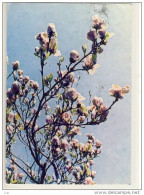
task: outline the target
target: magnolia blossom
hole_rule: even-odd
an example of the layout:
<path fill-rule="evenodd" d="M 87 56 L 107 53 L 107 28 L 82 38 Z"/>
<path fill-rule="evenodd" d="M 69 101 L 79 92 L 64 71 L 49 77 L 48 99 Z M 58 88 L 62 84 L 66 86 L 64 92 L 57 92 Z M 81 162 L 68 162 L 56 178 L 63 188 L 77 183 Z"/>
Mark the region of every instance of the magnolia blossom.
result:
<path fill-rule="evenodd" d="M 61 148 L 64 150 L 66 150 L 68 146 L 68 143 L 66 139 L 62 139 L 61 142 Z"/>
<path fill-rule="evenodd" d="M 20 69 L 17 71 L 19 76 L 22 76 L 23 74 L 23 70 Z"/>
<path fill-rule="evenodd" d="M 89 185 L 93 184 L 93 181 L 91 177 L 86 177 L 84 183 L 85 185 Z"/>
<path fill-rule="evenodd" d="M 99 109 L 99 113 L 101 114 L 101 119 L 104 119 L 104 121 L 109 113 L 107 106 L 106 106 L 103 104 L 102 104 Z"/>
<path fill-rule="evenodd" d="M 95 96 L 92 100 L 93 105 L 97 106 L 95 107 L 100 107 L 103 103 L 103 99 L 100 97 Z"/>
<path fill-rule="evenodd" d="M 104 20 L 97 15 L 96 15 L 92 16 L 92 18 L 94 27 L 98 29 L 103 28 L 107 28 L 107 26 L 104 22 Z"/>
<path fill-rule="evenodd" d="M 23 83 L 26 84 L 29 80 L 29 76 L 24 76 L 23 79 Z"/>
<path fill-rule="evenodd" d="M 90 141 L 91 139 L 93 143 L 95 142 L 95 138 L 93 134 L 91 134 L 87 133 L 86 135 Z"/>
<path fill-rule="evenodd" d="M 84 116 L 79 116 L 78 120 L 81 124 L 82 123 L 85 121 L 86 117 Z"/>
<path fill-rule="evenodd" d="M 12 99 L 14 94 L 13 93 L 11 88 L 10 87 L 7 91 L 7 97 L 10 99 Z"/>
<path fill-rule="evenodd" d="M 58 50 L 58 46 L 57 39 L 54 37 L 50 39 L 49 45 L 49 49 L 50 53 L 52 53 L 55 57 L 56 55 L 56 57 L 61 55 L 60 51 Z"/>
<path fill-rule="evenodd" d="M 84 152 L 86 148 L 85 149 L 85 144 L 81 143 L 79 145 L 79 150 L 82 152 Z"/>
<path fill-rule="evenodd" d="M 96 110 L 92 110 L 91 117 L 93 119 L 97 118 L 96 117 L 97 111 Z"/>
<path fill-rule="evenodd" d="M 82 169 L 78 166 L 77 165 L 76 169 L 78 172 Z"/>
<path fill-rule="evenodd" d="M 13 170 L 17 170 L 17 169 L 16 165 L 12 165 L 11 167 Z"/>
<path fill-rule="evenodd" d="M 35 47 L 35 50 L 36 54 L 39 54 L 40 48 L 39 47 Z"/>
<path fill-rule="evenodd" d="M 47 33 L 50 35 L 54 33 L 55 34 L 56 33 L 56 29 L 54 24 L 53 23 L 49 23 L 47 27 Z"/>
<path fill-rule="evenodd" d="M 78 147 L 79 145 L 79 143 L 77 139 L 73 139 L 70 143 L 70 144 L 72 148 L 74 147 Z"/>
<path fill-rule="evenodd" d="M 74 50 L 73 49 L 70 53 L 70 62 L 73 63 L 79 60 L 79 55 L 78 51 Z"/>
<path fill-rule="evenodd" d="M 47 32 L 42 32 L 38 34 L 35 36 L 36 41 L 37 40 L 39 40 L 40 44 L 43 46 L 45 46 L 43 47 L 47 49 L 47 47 L 49 40 Z"/>
<path fill-rule="evenodd" d="M 97 148 L 100 148 L 102 145 L 102 143 L 98 140 L 97 139 L 95 143 Z"/>
<path fill-rule="evenodd" d="M 10 112 L 8 116 L 8 121 L 11 121 L 14 117 L 14 113 L 12 112 Z"/>
<path fill-rule="evenodd" d="M 67 134 L 72 137 L 75 135 L 81 135 L 80 127 L 74 126 L 76 127 L 71 128 L 73 129 Z"/>
<path fill-rule="evenodd" d="M 13 69 L 14 70 L 20 69 L 19 68 L 19 63 L 20 65 L 19 61 L 14 62 L 12 63 Z"/>
<path fill-rule="evenodd" d="M 89 164 L 92 165 L 94 164 L 94 161 L 93 160 L 89 160 Z"/>
<path fill-rule="evenodd" d="M 92 171 L 91 174 L 92 177 L 95 177 L 96 173 L 96 171 Z"/>
<path fill-rule="evenodd" d="M 70 113 L 68 112 L 64 112 L 62 115 L 62 120 L 66 122 L 70 120 L 71 116 L 70 118 Z"/>
<path fill-rule="evenodd" d="M 10 135 L 14 132 L 14 128 L 10 125 L 8 125 L 6 131 L 7 129 L 7 133 Z"/>
<path fill-rule="evenodd" d="M 65 96 L 66 98 L 72 101 L 76 101 L 77 100 L 81 102 L 82 101 L 86 99 L 82 96 L 80 95 L 82 94 L 78 93 L 76 89 L 72 88 L 68 87 L 70 88 L 67 88 Z"/>
<path fill-rule="evenodd" d="M 47 115 L 46 119 L 46 123 L 51 124 L 53 123 L 53 120 L 51 116 Z"/>
<path fill-rule="evenodd" d="M 57 144 L 58 146 L 59 142 L 59 137 L 55 135 L 52 139 L 52 143 L 55 144 Z"/>
<path fill-rule="evenodd" d="M 16 81 L 14 82 L 13 83 L 11 87 L 11 89 L 14 94 L 18 94 L 20 89 L 20 86 L 18 82 Z"/>
<path fill-rule="evenodd" d="M 87 39 L 93 41 L 95 41 L 97 38 L 97 34 L 95 29 L 93 28 L 91 28 L 89 32 L 87 34 Z"/>
<path fill-rule="evenodd" d="M 92 55 L 93 54 L 89 55 L 84 59 L 84 63 L 83 68 L 89 71 L 87 72 L 92 75 L 93 74 L 95 73 L 96 69 L 100 67 L 100 65 L 98 64 L 94 64 L 93 61 Z"/>
<path fill-rule="evenodd" d="M 6 169 L 6 175 L 11 175 L 11 171 L 10 171 Z"/>
<path fill-rule="evenodd" d="M 56 148 L 56 151 L 55 149 L 56 154 L 60 154 L 61 150 L 60 148 Z"/>
<path fill-rule="evenodd" d="M 24 174 L 23 173 L 19 173 L 18 175 L 21 180 L 24 176 Z"/>
<path fill-rule="evenodd" d="M 110 95 L 115 97 L 116 98 L 122 98 L 125 94 L 129 92 L 130 88 L 128 85 L 121 87 L 115 84 L 113 84 L 111 89 L 109 89 L 109 93 Z"/>

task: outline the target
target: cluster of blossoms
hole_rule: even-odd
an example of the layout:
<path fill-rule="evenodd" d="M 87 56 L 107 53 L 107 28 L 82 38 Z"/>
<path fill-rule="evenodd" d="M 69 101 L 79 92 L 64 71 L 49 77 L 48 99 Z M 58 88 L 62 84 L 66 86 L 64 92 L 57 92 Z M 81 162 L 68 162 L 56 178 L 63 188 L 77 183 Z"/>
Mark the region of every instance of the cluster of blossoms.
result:
<path fill-rule="evenodd" d="M 35 38 L 39 41 L 40 46 L 35 48 L 35 55 L 40 58 L 41 68 L 41 85 L 37 82 L 30 79 L 29 76 L 24 75 L 23 70 L 19 69 L 20 65 L 19 61 L 13 62 L 12 65 L 13 70 L 11 74 L 15 80 L 7 91 L 7 124 L 6 128 L 7 134 L 7 155 L 11 156 L 11 147 L 16 137 L 28 148 L 33 159 L 38 169 L 32 169 L 33 163 L 31 166 L 27 165 L 25 171 L 32 182 L 37 183 L 70 183 L 90 185 L 95 184 L 93 180 L 97 172 L 92 169 L 94 162 L 94 160 L 101 152 L 102 143 L 91 133 L 86 134 L 87 139 L 88 139 L 86 143 L 79 142 L 78 137 L 85 131 L 80 128 L 86 125 L 96 125 L 106 121 L 109 113 L 109 110 L 115 102 L 129 92 L 129 86 L 125 86 L 121 87 L 117 85 L 112 85 L 112 87 L 109 91 L 110 96 L 113 96 L 115 99 L 110 107 L 107 107 L 104 103 L 102 98 L 95 96 L 87 107 L 83 102 L 86 98 L 81 95 L 74 87 L 78 81 L 74 72 L 81 70 L 87 71 L 89 74 L 93 74 L 100 65 L 97 64 L 97 54 L 101 54 L 103 51 L 102 45 L 106 45 L 107 41 L 114 34 L 106 32 L 107 26 L 103 20 L 96 15 L 92 17 L 93 25 L 89 32 L 87 33 L 87 37 L 92 43 L 91 50 L 88 54 L 86 53 L 87 47 L 85 43 L 82 47 L 84 55 L 80 60 L 79 52 L 75 50 L 71 50 L 69 58 L 69 66 L 66 65 L 66 70 L 61 70 L 61 64 L 64 60 L 64 57 L 59 58 L 57 76 L 53 79 L 52 73 L 44 77 L 44 65 L 46 65 L 45 60 L 47 60 L 50 55 L 58 56 L 62 55 L 58 49 L 57 36 L 55 25 L 51 23 L 47 25 L 47 31 L 39 33 Z M 18 172 L 16 165 L 16 161 L 12 160 L 12 166 L 7 168 L 6 173 L 6 177 L 7 183 L 17 183 L 22 182 L 23 174 Z M 46 174 L 49 167 L 54 167 L 54 175 L 51 177 Z M 49 101 L 54 99 L 57 100 L 53 102 L 51 108 Z M 76 68 L 79 63 L 82 63 L 81 68 Z M 43 113 L 42 117 L 39 116 Z"/>
<path fill-rule="evenodd" d="M 18 171 L 18 170 L 15 164 L 13 164 L 15 163 L 13 162 L 17 160 L 15 158 L 14 160 L 14 161 L 12 161 L 11 160 L 11 164 L 6 170 L 6 179 L 7 183 L 14 184 L 23 184 L 24 182 L 23 183 L 24 174 Z"/>
<path fill-rule="evenodd" d="M 40 45 L 40 48 L 38 47 L 35 48 L 35 54 L 38 55 L 42 52 L 44 56 L 42 57 L 46 57 L 45 55 L 45 51 L 49 55 L 53 54 L 55 57 L 56 55 L 56 57 L 61 55 L 60 51 L 58 49 L 57 36 L 57 34 L 55 26 L 53 23 L 49 23 L 47 27 L 47 31 L 43 32 L 40 33 L 35 36 L 35 39 L 39 41 Z"/>

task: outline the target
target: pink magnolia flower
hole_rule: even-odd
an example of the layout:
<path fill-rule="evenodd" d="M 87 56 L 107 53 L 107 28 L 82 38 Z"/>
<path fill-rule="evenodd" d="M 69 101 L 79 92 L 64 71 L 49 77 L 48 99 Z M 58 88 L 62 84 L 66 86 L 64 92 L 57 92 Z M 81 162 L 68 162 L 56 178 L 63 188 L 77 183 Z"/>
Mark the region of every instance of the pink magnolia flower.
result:
<path fill-rule="evenodd" d="M 70 62 L 73 63 L 79 60 L 79 54 L 76 50 L 72 50 L 70 53 Z"/>
<path fill-rule="evenodd" d="M 77 165 L 76 169 L 78 172 L 82 169 L 78 166 Z"/>
<path fill-rule="evenodd" d="M 56 148 L 55 152 L 56 152 L 57 155 L 60 154 L 61 150 L 60 148 Z"/>
<path fill-rule="evenodd" d="M 13 93 L 11 88 L 10 87 L 7 91 L 7 97 L 11 100 L 12 99 L 14 94 Z"/>
<path fill-rule="evenodd" d="M 80 142 L 79 147 L 80 151 L 83 152 L 85 151 L 85 144 L 81 143 Z"/>
<path fill-rule="evenodd" d="M 93 181 L 91 177 L 86 177 L 84 183 L 85 185 L 89 185 L 93 184 Z"/>
<path fill-rule="evenodd" d="M 91 117 L 93 119 L 97 118 L 96 117 L 97 111 L 96 110 L 92 110 Z"/>
<path fill-rule="evenodd" d="M 70 113 L 68 112 L 64 112 L 62 115 L 62 120 L 66 122 L 70 120 Z"/>
<path fill-rule="evenodd" d="M 93 160 L 89 160 L 89 164 L 92 165 L 94 164 L 94 161 Z"/>
<path fill-rule="evenodd" d="M 46 123 L 51 124 L 53 123 L 53 120 L 51 116 L 47 115 L 46 119 Z"/>
<path fill-rule="evenodd" d="M 35 131 L 39 128 L 37 124 L 35 124 L 34 129 Z"/>
<path fill-rule="evenodd" d="M 77 80 L 75 74 L 73 72 L 69 73 L 66 77 L 66 80 L 69 82 L 73 83 L 77 82 Z"/>
<path fill-rule="evenodd" d="M 11 87 L 11 89 L 14 94 L 18 94 L 20 89 L 20 86 L 18 82 L 16 81 L 14 82 L 13 83 Z"/>
<path fill-rule="evenodd" d="M 14 128 L 10 125 L 8 125 L 6 131 L 7 129 L 7 133 L 10 135 L 14 132 Z"/>
<path fill-rule="evenodd" d="M 50 35 L 54 33 L 55 34 L 56 33 L 56 29 L 54 24 L 53 23 L 49 23 L 47 27 L 47 33 Z"/>
<path fill-rule="evenodd" d="M 76 127 L 71 128 L 73 129 L 68 133 L 68 135 L 73 137 L 75 135 L 81 135 L 82 134 L 80 130 L 80 127 L 74 126 Z"/>
<path fill-rule="evenodd" d="M 19 173 L 19 175 L 18 175 L 21 180 L 24 176 L 24 174 L 23 173 Z"/>
<path fill-rule="evenodd" d="M 106 107 L 103 103 L 100 107 L 99 112 L 101 115 L 101 119 L 106 119 L 107 115 L 108 117 L 109 111 L 106 109 L 108 109 L 107 106 Z"/>
<path fill-rule="evenodd" d="M 16 165 L 12 165 L 11 167 L 13 170 L 17 170 L 17 169 Z"/>
<path fill-rule="evenodd" d="M 10 171 L 6 169 L 6 175 L 11 175 L 11 171 Z"/>
<path fill-rule="evenodd" d="M 121 87 L 115 84 L 113 84 L 111 89 L 109 89 L 109 93 L 110 95 L 115 97 L 116 98 L 122 98 L 125 94 L 129 92 L 130 88 L 128 85 L 124 86 L 125 87 Z"/>
<path fill-rule="evenodd" d="M 19 69 L 19 63 L 20 65 L 19 61 L 15 61 L 17 62 L 12 62 L 13 70 L 15 70 Z"/>
<path fill-rule="evenodd" d="M 61 55 L 60 51 L 58 50 L 58 46 L 57 39 L 54 37 L 50 39 L 49 45 L 49 49 L 50 53 L 54 54 L 55 57 L 56 55 L 56 57 Z"/>
<path fill-rule="evenodd" d="M 35 91 L 37 91 L 39 87 L 39 86 L 38 82 L 33 82 L 32 87 Z"/>
<path fill-rule="evenodd" d="M 103 103 L 103 99 L 100 97 L 95 96 L 92 101 L 93 105 L 97 106 L 95 107 L 100 107 Z"/>
<path fill-rule="evenodd" d="M 95 29 L 93 28 L 91 28 L 89 32 L 87 34 L 87 39 L 93 41 L 95 41 L 97 38 L 97 34 Z"/>
<path fill-rule="evenodd" d="M 93 143 L 95 142 L 95 138 L 93 134 L 87 133 L 86 135 L 90 141 L 91 139 Z"/>
<path fill-rule="evenodd" d="M 29 76 L 24 76 L 23 79 L 23 83 L 26 84 L 29 80 Z"/>
<path fill-rule="evenodd" d="M 23 70 L 20 69 L 17 71 L 19 76 L 22 76 L 23 74 Z"/>
<path fill-rule="evenodd" d="M 55 144 L 57 144 L 58 146 L 59 142 L 59 137 L 55 135 L 52 139 L 52 143 Z"/>
<path fill-rule="evenodd" d="M 35 50 L 36 54 L 39 54 L 40 48 L 39 47 L 35 47 Z"/>
<path fill-rule="evenodd" d="M 91 174 L 92 177 L 95 177 L 96 173 L 96 171 L 92 171 Z"/>
<path fill-rule="evenodd" d="M 8 116 L 8 121 L 11 121 L 14 117 L 14 113 L 12 112 L 10 112 Z"/>
<path fill-rule="evenodd" d="M 103 145 L 102 144 L 99 140 L 96 140 L 96 144 L 95 142 L 97 148 L 99 148 Z"/>
<path fill-rule="evenodd" d="M 40 33 L 35 36 L 36 41 L 37 40 L 39 40 L 40 44 L 46 48 L 47 46 L 47 42 L 48 44 L 49 40 L 47 32 L 42 32 Z"/>
<path fill-rule="evenodd" d="M 77 148 L 79 145 L 79 143 L 77 139 L 73 139 L 70 143 L 70 144 L 72 148 L 75 147 Z"/>
<path fill-rule="evenodd" d="M 81 124 L 82 123 L 85 121 L 86 117 L 84 116 L 79 116 L 78 120 Z"/>
<path fill-rule="evenodd" d="M 67 140 L 66 139 L 62 139 L 61 142 L 61 147 L 63 150 L 67 150 L 68 144 Z"/>
<path fill-rule="evenodd" d="M 87 72 L 92 75 L 93 74 L 95 73 L 96 69 L 100 67 L 100 65 L 98 64 L 94 64 L 93 61 L 92 55 L 93 54 L 89 55 L 84 59 L 84 63 L 83 68 L 89 71 Z"/>
<path fill-rule="evenodd" d="M 103 28 L 107 28 L 107 26 L 102 18 L 101 18 L 97 15 L 96 15 L 92 16 L 92 18 L 94 27 L 98 29 Z"/>
<path fill-rule="evenodd" d="M 78 97 L 78 91 L 77 93 L 76 89 L 72 88 L 68 88 L 65 95 L 66 97 L 67 98 L 71 100 L 71 101 L 75 101 Z"/>

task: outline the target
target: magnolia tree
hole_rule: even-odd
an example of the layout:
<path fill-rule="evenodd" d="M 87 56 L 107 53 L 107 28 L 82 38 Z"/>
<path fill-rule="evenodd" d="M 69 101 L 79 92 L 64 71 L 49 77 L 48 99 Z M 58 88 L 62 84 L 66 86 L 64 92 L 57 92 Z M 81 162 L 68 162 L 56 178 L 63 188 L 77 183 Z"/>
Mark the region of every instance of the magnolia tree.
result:
<path fill-rule="evenodd" d="M 108 93 L 115 98 L 109 107 L 105 105 L 102 98 L 95 96 L 87 106 L 82 102 L 86 99 L 74 88 L 75 83 L 79 81 L 75 76 L 75 72 L 80 71 L 85 71 L 89 74 L 94 74 L 99 65 L 97 63 L 97 55 L 103 52 L 102 46 L 106 45 L 108 40 L 114 34 L 107 32 L 107 26 L 102 18 L 95 15 L 91 18 L 93 23 L 90 30 L 87 34 L 87 39 L 91 41 L 91 50 L 87 52 L 87 48 L 86 44 L 82 45 L 83 55 L 80 59 L 79 51 L 73 50 L 70 52 L 69 65 L 66 65 L 64 70 L 61 68 L 64 67 L 64 59 L 58 49 L 57 36 L 56 28 L 54 24 L 48 24 L 47 31 L 38 33 L 35 38 L 39 42 L 39 47 L 36 47 L 34 55 L 40 60 L 41 83 L 32 80 L 24 74 L 23 70 L 19 68 L 19 61 L 12 62 L 12 71 L 8 78 L 13 77 L 14 81 L 9 89 L 7 89 L 7 97 L 6 101 L 7 105 L 6 116 L 6 156 L 7 160 L 6 169 L 6 182 L 20 184 L 24 183 L 47 184 L 95 184 L 94 179 L 96 172 L 92 167 L 97 156 L 99 156 L 102 144 L 90 133 L 86 134 L 87 142 L 83 143 L 79 141 L 79 135 L 82 135 L 81 128 L 93 125 L 98 125 L 106 121 L 110 110 L 115 103 L 120 99 L 122 99 L 125 94 L 129 92 L 129 86 L 120 87 L 114 83 Z M 45 71 L 45 67 L 50 56 L 59 57 L 57 65 L 57 75 L 54 79 L 52 74 L 46 75 Z M 17 154 L 16 148 L 19 147 L 22 154 Z"/>

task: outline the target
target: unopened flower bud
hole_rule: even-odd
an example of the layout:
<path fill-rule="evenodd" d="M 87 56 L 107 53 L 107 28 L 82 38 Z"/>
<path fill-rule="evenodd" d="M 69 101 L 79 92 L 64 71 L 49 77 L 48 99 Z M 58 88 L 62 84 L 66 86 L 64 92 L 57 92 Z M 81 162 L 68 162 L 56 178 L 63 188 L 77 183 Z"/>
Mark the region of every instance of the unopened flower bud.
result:
<path fill-rule="evenodd" d="M 20 69 L 19 68 L 19 61 L 14 62 L 12 63 L 13 69 L 14 70 Z"/>

